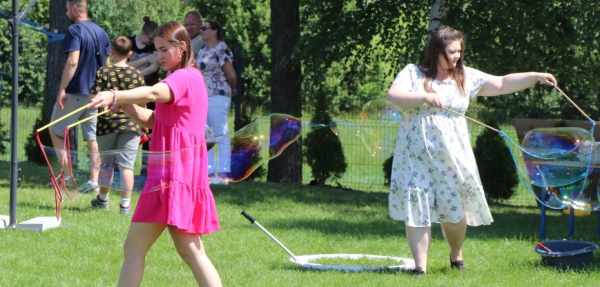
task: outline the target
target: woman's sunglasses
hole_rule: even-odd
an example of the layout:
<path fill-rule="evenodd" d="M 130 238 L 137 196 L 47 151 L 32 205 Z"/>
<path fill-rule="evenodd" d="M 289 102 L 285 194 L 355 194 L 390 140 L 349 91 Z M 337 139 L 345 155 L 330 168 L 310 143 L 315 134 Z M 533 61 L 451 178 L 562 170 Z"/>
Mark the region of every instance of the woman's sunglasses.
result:
<path fill-rule="evenodd" d="M 209 29 L 213 29 L 211 27 L 203 26 L 202 26 L 200 30 L 203 31 L 205 31 Z"/>

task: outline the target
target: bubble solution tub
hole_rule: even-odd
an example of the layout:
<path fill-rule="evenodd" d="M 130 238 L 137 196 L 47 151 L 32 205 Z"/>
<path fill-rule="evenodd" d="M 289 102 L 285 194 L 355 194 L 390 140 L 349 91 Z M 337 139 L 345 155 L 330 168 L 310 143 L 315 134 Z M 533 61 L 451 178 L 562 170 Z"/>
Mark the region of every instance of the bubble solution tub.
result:
<path fill-rule="evenodd" d="M 593 251 L 597 249 L 598 245 L 592 242 L 569 240 L 554 240 L 550 241 L 545 241 L 541 243 L 552 251 L 549 252 L 539 246 L 535 246 L 535 251 L 542 256 L 542 263 L 548 266 L 555 267 L 563 270 L 570 269 L 582 269 L 585 265 L 593 263 Z"/>

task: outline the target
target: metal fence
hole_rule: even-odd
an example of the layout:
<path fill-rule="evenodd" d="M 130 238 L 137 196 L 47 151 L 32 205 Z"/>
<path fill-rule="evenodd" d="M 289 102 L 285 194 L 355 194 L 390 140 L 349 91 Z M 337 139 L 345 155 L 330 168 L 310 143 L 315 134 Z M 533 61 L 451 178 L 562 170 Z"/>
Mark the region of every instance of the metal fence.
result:
<path fill-rule="evenodd" d="M 347 171 L 340 180 L 329 180 L 327 184 L 334 187 L 371 192 L 385 192 L 389 191 L 389 185 L 385 184 L 385 175 L 383 166 L 385 159 L 372 156 L 365 147 L 365 145 L 359 137 L 356 136 L 352 137 L 345 137 L 341 139 L 342 144 L 348 165 Z M 505 204 L 517 206 L 536 206 L 536 200 L 522 181 L 520 182 L 515 193 L 510 199 L 503 202 Z M 469 110 L 468 115 L 476 119 L 481 120 L 493 116 L 494 112 L 483 108 L 473 108 Z M 514 127 L 510 121 L 500 122 L 500 129 L 516 143 L 518 143 L 517 135 Z M 477 138 L 486 128 L 481 125 L 469 121 L 469 127 L 472 145 L 475 149 L 475 143 Z M 305 182 L 309 182 L 311 178 L 310 168 L 306 166 L 303 170 L 303 178 Z M 356 121 L 356 118 L 342 118 L 345 120 L 352 121 Z M 387 141 L 393 145 L 394 141 Z"/>
<path fill-rule="evenodd" d="M 386 158 L 372 157 L 360 138 L 356 136 L 347 136 L 340 139 L 344 150 L 345 156 L 348 166 L 346 171 L 340 179 L 327 181 L 327 184 L 333 187 L 370 192 L 387 192 L 389 188 L 385 183 L 383 164 Z M 33 130 L 34 124 L 40 113 L 40 108 L 33 106 L 21 106 L 18 112 L 18 116 L 19 120 L 18 125 L 18 161 L 25 161 L 27 160 L 24 150 L 24 146 L 27 138 Z M 520 206 L 532 206 L 536 205 L 534 197 L 527 190 L 523 184 L 520 184 L 519 188 L 514 196 L 505 203 Z M 4 106 L 0 111 L 0 124 L 6 135 L 9 135 L 8 128 L 10 125 L 10 108 Z M 474 146 L 477 136 L 486 129 L 481 125 L 470 123 L 471 142 Z M 502 124 L 500 128 L 508 135 L 516 141 L 517 137 L 515 130 L 511 123 L 507 122 Z M 312 179 L 311 171 L 309 166 L 305 164 L 303 170 L 303 183 L 308 184 Z M 469 115 L 477 118 L 482 118 L 486 114 L 485 110 L 475 108 L 469 111 Z M 336 120 L 344 120 L 350 122 L 357 121 L 356 117 L 349 115 L 337 117 Z M 10 153 L 0 154 L 0 161 L 10 162 Z M 9 142 L 5 139 L 2 143 L 9 149 Z M 85 143 L 78 146 L 85 148 Z M 231 115 L 231 123 L 235 115 Z M 388 141 L 393 145 L 393 140 Z M 229 127 L 233 127 L 232 123 Z"/>

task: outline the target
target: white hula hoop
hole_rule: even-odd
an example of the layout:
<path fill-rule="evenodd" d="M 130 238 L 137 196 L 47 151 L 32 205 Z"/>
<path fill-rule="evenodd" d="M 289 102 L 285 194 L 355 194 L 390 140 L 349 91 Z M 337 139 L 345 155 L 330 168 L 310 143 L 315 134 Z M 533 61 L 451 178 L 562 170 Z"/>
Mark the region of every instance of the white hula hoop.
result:
<path fill-rule="evenodd" d="M 289 260 L 300 267 L 309 269 L 324 270 L 333 270 L 351 272 L 374 271 L 379 271 L 390 270 L 394 271 L 401 270 L 411 270 L 415 268 L 415 264 L 413 259 L 397 257 L 365 254 L 318 254 L 314 255 L 303 255 L 289 258 Z M 334 259 L 359 260 L 364 258 L 378 260 L 390 260 L 398 262 L 398 265 L 386 266 L 365 266 L 343 265 L 327 265 L 314 263 L 310 262 L 323 258 Z"/>

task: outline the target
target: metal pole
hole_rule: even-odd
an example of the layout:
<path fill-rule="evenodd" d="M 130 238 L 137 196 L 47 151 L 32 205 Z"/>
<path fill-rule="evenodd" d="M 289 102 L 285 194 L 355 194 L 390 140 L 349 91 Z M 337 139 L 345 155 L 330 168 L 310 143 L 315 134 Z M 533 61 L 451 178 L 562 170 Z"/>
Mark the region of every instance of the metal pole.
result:
<path fill-rule="evenodd" d="M 242 69 L 243 65 L 242 52 L 242 42 L 238 41 L 235 47 L 235 58 L 236 66 L 235 64 L 236 80 L 236 86 L 237 94 L 235 98 L 235 114 L 234 125 L 236 128 L 240 128 L 241 114 L 241 101 L 244 94 L 242 80 Z"/>
<path fill-rule="evenodd" d="M 11 123 L 10 130 L 11 152 L 10 184 L 10 204 L 9 223 L 8 227 L 15 229 L 16 227 L 17 194 L 18 174 L 17 147 L 17 134 L 18 92 L 18 77 L 19 39 L 19 30 L 20 20 L 18 10 L 19 5 L 17 0 L 13 0 L 12 44 L 13 55 L 12 60 L 12 95 L 11 99 L 12 103 Z"/>
<path fill-rule="evenodd" d="M 545 238 L 546 230 L 546 196 L 547 188 L 540 188 L 541 190 L 540 198 L 541 202 L 541 214 L 540 233 L 540 238 L 543 239 Z"/>
<path fill-rule="evenodd" d="M 574 234 L 575 213 L 575 208 L 574 210 L 573 205 L 570 205 L 569 210 L 569 237 L 572 237 Z"/>

